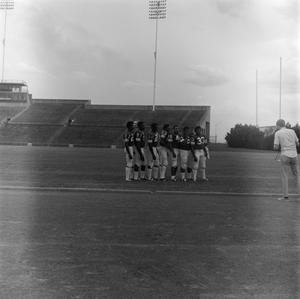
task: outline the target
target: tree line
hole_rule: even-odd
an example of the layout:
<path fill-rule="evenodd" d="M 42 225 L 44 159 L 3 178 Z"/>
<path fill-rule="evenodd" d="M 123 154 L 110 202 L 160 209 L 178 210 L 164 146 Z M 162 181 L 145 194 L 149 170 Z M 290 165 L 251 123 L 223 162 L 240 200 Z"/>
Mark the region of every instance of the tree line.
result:
<path fill-rule="evenodd" d="M 260 131 L 259 128 L 253 125 L 241 124 L 236 124 L 235 127 L 230 129 L 230 132 L 227 133 L 225 139 L 229 147 L 255 149 L 272 150 L 273 148 L 274 139 L 275 131 L 269 133 Z M 296 133 L 300 141 L 300 126 L 298 123 L 292 127 L 291 127 Z M 298 151 L 299 153 L 299 148 Z"/>

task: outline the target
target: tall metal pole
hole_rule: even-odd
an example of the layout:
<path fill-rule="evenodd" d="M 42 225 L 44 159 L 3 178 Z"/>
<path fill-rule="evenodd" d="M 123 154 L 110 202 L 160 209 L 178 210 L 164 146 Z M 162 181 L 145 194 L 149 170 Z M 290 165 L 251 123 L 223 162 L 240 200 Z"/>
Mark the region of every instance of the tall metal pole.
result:
<path fill-rule="evenodd" d="M 217 124 L 215 124 L 215 145 L 217 142 Z"/>
<path fill-rule="evenodd" d="M 155 42 L 154 60 L 154 74 L 153 91 L 153 100 L 152 111 L 155 111 L 155 107 L 156 91 L 156 77 L 157 59 L 157 55 L 158 45 L 157 41 L 158 31 L 158 17 L 156 20 L 156 25 Z"/>
<path fill-rule="evenodd" d="M 5 13 L 4 28 L 3 46 L 3 51 L 2 66 L 2 82 L 4 81 L 4 77 L 5 61 L 5 50 L 6 34 L 6 26 L 7 14 L 7 10 L 5 7 Z"/>
<path fill-rule="evenodd" d="M 14 0 L 0 0 L 0 9 L 4 9 L 5 10 L 4 23 L 4 27 L 3 44 L 3 49 L 2 66 L 2 83 L 4 80 L 5 60 L 5 56 L 6 36 L 7 12 L 8 9 L 13 9 L 14 7 Z"/>
<path fill-rule="evenodd" d="M 256 127 L 258 127 L 258 70 L 256 70 Z"/>
<path fill-rule="evenodd" d="M 281 101 L 282 85 L 282 57 L 280 57 L 280 77 L 279 92 L 279 119 L 281 119 Z"/>
<path fill-rule="evenodd" d="M 152 111 L 155 111 L 156 101 L 156 92 L 157 66 L 158 46 L 158 20 L 161 19 L 165 19 L 166 17 L 166 0 L 149 0 L 149 18 L 151 19 L 155 19 L 156 21 L 155 36 L 155 40 L 154 61 L 154 68 L 153 89 L 153 96 Z"/>

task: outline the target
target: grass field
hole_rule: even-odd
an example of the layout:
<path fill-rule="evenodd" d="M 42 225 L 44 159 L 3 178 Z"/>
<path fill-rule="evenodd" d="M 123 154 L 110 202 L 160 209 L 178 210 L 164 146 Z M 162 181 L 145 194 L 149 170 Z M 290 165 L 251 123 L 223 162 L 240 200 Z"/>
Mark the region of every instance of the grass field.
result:
<path fill-rule="evenodd" d="M 238 193 L 253 193 L 280 194 L 281 188 L 279 163 L 275 161 L 275 153 L 265 151 L 218 151 L 212 152 L 212 158 L 208 161 L 207 174 L 210 180 L 206 183 L 174 183 L 170 181 L 165 183 L 149 182 L 125 182 L 125 159 L 123 150 L 119 149 L 113 150 L 108 149 L 86 148 L 38 147 L 24 147 L 0 146 L 0 185 L 5 186 L 50 187 L 81 188 L 132 189 L 156 191 L 215 192 Z M 291 182 L 290 193 L 296 193 L 296 185 Z"/>
<path fill-rule="evenodd" d="M 282 202 L 276 199 L 280 192 L 279 163 L 274 160 L 275 154 L 268 152 L 244 151 L 213 151 L 208 166 L 209 183 L 188 183 L 124 182 L 124 159 L 122 150 L 70 148 L 24 147 L 0 146 L 0 298 L 50 299 L 55 298 L 259 298 L 299 298 L 300 224 L 299 201 Z M 295 192 L 295 185 L 291 185 L 291 193 Z"/>

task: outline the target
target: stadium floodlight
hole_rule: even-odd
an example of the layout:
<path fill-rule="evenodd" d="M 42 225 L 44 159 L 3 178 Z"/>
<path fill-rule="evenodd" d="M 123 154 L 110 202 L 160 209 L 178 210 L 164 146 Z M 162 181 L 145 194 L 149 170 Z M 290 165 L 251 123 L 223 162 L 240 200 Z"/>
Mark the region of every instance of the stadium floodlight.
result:
<path fill-rule="evenodd" d="M 15 9 L 14 8 L 14 0 L 0 0 L 0 9 L 4 10 L 5 11 L 4 26 L 3 44 L 3 51 L 2 68 L 2 82 L 4 81 L 4 77 L 5 59 L 5 53 L 6 35 L 6 26 L 7 14 L 7 10 Z"/>
<path fill-rule="evenodd" d="M 156 20 L 155 41 L 154 62 L 154 73 L 153 94 L 153 106 L 152 110 L 155 111 L 155 107 L 156 89 L 156 77 L 157 59 L 158 45 L 157 41 L 158 33 L 158 20 L 161 19 L 165 19 L 166 17 L 166 0 L 149 0 L 149 19 L 153 19 Z"/>

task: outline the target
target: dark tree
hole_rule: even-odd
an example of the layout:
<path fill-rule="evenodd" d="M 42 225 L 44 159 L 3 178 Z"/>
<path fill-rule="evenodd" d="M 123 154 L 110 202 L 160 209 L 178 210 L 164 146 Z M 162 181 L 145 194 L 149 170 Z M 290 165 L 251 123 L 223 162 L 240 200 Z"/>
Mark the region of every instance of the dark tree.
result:
<path fill-rule="evenodd" d="M 250 125 L 246 125 L 238 124 L 233 128 L 231 128 L 230 132 L 226 134 L 225 140 L 226 140 L 229 147 L 238 147 L 247 148 L 258 149 L 262 148 L 263 144 L 264 135 L 256 126 Z"/>

